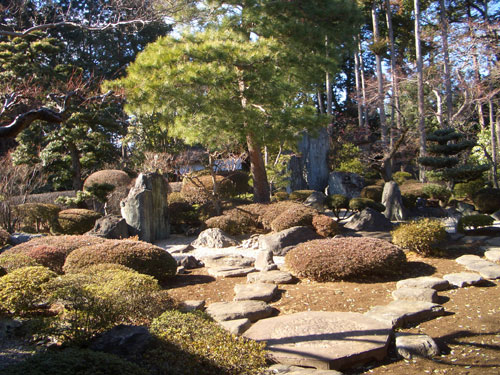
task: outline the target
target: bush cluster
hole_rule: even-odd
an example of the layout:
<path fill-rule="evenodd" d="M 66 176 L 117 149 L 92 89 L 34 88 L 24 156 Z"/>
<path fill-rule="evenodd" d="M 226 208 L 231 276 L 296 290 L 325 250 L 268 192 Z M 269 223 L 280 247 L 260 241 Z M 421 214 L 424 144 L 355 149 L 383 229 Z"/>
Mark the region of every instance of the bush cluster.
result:
<path fill-rule="evenodd" d="M 303 277 L 318 281 L 355 280 L 365 280 L 375 277 L 383 276 L 393 273 L 397 273 L 406 262 L 405 254 L 397 247 L 386 241 L 374 238 L 347 237 L 345 238 L 337 238 L 314 240 L 300 244 L 286 254 L 285 263 L 289 270 L 298 277 Z"/>
<path fill-rule="evenodd" d="M 109 184 L 115 187 L 125 186 L 129 186 L 131 184 L 132 180 L 125 171 L 118 170 L 102 170 L 91 174 L 84 182 L 84 189 L 86 190 L 93 185 L 105 184 Z"/>
<path fill-rule="evenodd" d="M 33 266 L 39 266 L 42 264 L 37 263 L 37 261 L 29 256 L 24 254 L 19 254 L 6 251 L 0 255 L 0 266 L 8 273 L 20 268 L 24 267 Z"/>
<path fill-rule="evenodd" d="M 184 178 L 181 190 L 182 197 L 190 204 L 205 204 L 211 201 L 213 192 L 213 183 L 212 176 L 208 175 L 202 175 L 200 176 L 195 176 L 188 178 Z M 218 185 L 218 193 L 220 198 L 227 198 L 236 195 L 235 184 L 228 178 L 218 175 L 216 177 L 216 181 Z"/>
<path fill-rule="evenodd" d="M 293 206 L 286 209 L 276 217 L 272 220 L 270 224 L 271 228 L 274 232 L 278 232 L 292 227 L 299 226 L 312 226 L 312 219 L 318 213 L 315 209 L 301 205 L 294 207 Z M 265 217 L 269 220 L 271 218 L 266 213 Z"/>
<path fill-rule="evenodd" d="M 330 217 L 325 215 L 320 214 L 313 216 L 312 225 L 316 232 L 320 235 L 324 237 L 331 237 L 336 235 L 340 233 L 341 231 L 340 227 L 334 219 Z"/>
<path fill-rule="evenodd" d="M 59 206 L 53 204 L 39 203 L 24 203 L 26 204 L 21 204 L 15 207 L 15 212 L 22 224 L 22 230 L 29 232 L 34 232 L 47 231 L 53 228 L 57 223 L 57 217 L 60 210 Z"/>
<path fill-rule="evenodd" d="M 493 213 L 500 209 L 500 189 L 489 188 L 485 188 L 479 190 L 473 197 L 473 202 L 476 208 L 481 212 L 489 214 Z"/>
<path fill-rule="evenodd" d="M 459 183 L 455 184 L 453 189 L 453 193 L 454 197 L 459 198 L 463 198 L 472 199 L 475 194 L 484 187 L 484 181 L 480 179 L 481 180 L 475 180 L 467 182 Z"/>
<path fill-rule="evenodd" d="M 459 219 L 457 226 L 457 232 L 465 233 L 468 228 L 471 227 L 474 229 L 481 227 L 487 226 L 491 226 L 495 220 L 491 216 L 482 214 L 475 215 L 471 215 L 463 216 Z"/>
<path fill-rule="evenodd" d="M 411 179 L 412 177 L 411 173 L 403 171 L 398 171 L 394 173 L 393 174 L 393 178 L 396 183 L 401 186 L 404 182 Z"/>
<path fill-rule="evenodd" d="M 298 190 L 291 192 L 289 195 L 289 199 L 292 200 L 300 202 L 304 202 L 311 194 L 315 192 L 314 190 Z"/>
<path fill-rule="evenodd" d="M 205 314 L 201 313 L 183 313 L 176 311 L 167 311 L 151 323 L 151 332 L 160 339 L 162 345 L 148 353 L 148 360 L 158 373 L 179 374 L 211 374 L 231 375 L 244 374 L 249 375 L 262 373 L 266 363 L 264 344 L 231 335 Z"/>
<path fill-rule="evenodd" d="M 63 269 L 65 273 L 77 273 L 86 268 L 92 265 L 103 263 L 115 263 L 123 265 L 144 274 L 150 275 L 161 281 L 166 279 L 171 276 L 175 275 L 177 267 L 175 259 L 165 250 L 151 244 L 145 242 L 128 240 L 107 240 L 104 242 L 79 248 L 70 253 L 66 259 Z"/>
<path fill-rule="evenodd" d="M 349 209 L 360 212 L 366 208 L 371 208 L 377 211 L 382 212 L 385 210 L 385 206 L 382 203 L 376 202 L 374 200 L 366 198 L 352 198 L 349 202 Z"/>
<path fill-rule="evenodd" d="M 179 227 L 183 225 L 198 225 L 200 222 L 197 211 L 196 211 L 195 207 L 188 203 L 182 196 L 179 192 L 173 192 L 168 194 L 168 198 L 169 220 L 172 225 L 174 230 L 181 231 Z"/>
<path fill-rule="evenodd" d="M 435 249 L 435 246 L 446 238 L 446 232 L 444 226 L 439 220 L 424 218 L 424 219 L 400 225 L 397 229 L 391 232 L 393 243 L 401 248 L 424 255 L 431 255 Z"/>
<path fill-rule="evenodd" d="M 218 228 L 230 235 L 237 235 L 258 232 L 262 228 L 258 229 L 260 225 L 257 216 L 244 209 L 245 206 L 241 206 L 224 212 L 225 215 L 213 217 L 205 221 L 208 228 Z"/>
<path fill-rule="evenodd" d="M 416 205 L 417 198 L 421 197 L 424 198 L 430 198 L 424 193 L 423 189 L 427 185 L 415 180 L 407 180 L 404 184 L 400 186 L 400 189 L 402 197 L 403 203 L 406 207 L 410 208 L 414 208 Z"/>
<path fill-rule="evenodd" d="M 424 195 L 433 199 L 437 199 L 442 202 L 447 203 L 449 199 L 451 196 L 451 192 L 446 186 L 435 184 L 427 184 L 422 188 L 422 192 Z"/>
<path fill-rule="evenodd" d="M 361 192 L 360 195 L 361 198 L 367 198 L 372 200 L 376 202 L 381 202 L 382 198 L 383 190 L 383 186 L 377 185 L 371 185 L 364 187 Z"/>
<path fill-rule="evenodd" d="M 68 209 L 59 212 L 58 219 L 59 227 L 62 233 L 67 234 L 83 234 L 87 232 L 93 228 L 96 220 L 103 216 L 99 213 L 91 210 L 83 209 Z"/>
<path fill-rule="evenodd" d="M 348 209 L 349 207 L 349 198 L 341 194 L 333 194 L 335 195 L 331 195 L 327 196 L 326 203 L 327 207 L 331 209 L 332 210 L 337 211 L 341 209 Z"/>

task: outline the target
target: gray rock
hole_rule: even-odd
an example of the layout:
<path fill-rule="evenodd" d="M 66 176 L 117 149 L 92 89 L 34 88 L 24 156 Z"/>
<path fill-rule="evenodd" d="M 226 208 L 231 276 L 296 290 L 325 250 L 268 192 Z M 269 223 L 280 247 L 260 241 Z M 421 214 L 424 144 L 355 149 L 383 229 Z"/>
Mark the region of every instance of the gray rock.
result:
<path fill-rule="evenodd" d="M 177 269 L 176 274 L 181 275 L 186 274 L 186 268 L 183 266 L 178 266 Z"/>
<path fill-rule="evenodd" d="M 486 258 L 490 261 L 495 262 L 500 262 L 500 248 L 492 248 L 494 249 L 487 250 L 484 254 L 485 258 Z"/>
<path fill-rule="evenodd" d="M 175 249 L 171 250 L 169 248 L 169 252 L 172 254 L 181 254 L 189 252 L 192 250 L 194 250 L 194 247 L 190 244 L 186 244 L 188 245 L 183 245 L 175 246 Z"/>
<path fill-rule="evenodd" d="M 169 234 L 167 194 L 168 184 L 164 177 L 156 173 L 140 174 L 137 178 L 134 186 L 130 191 L 126 199 L 121 202 L 121 213 L 129 226 L 133 228 L 138 235 L 140 240 L 148 242 L 153 242 L 159 239 L 167 238 Z"/>
<path fill-rule="evenodd" d="M 304 226 L 297 226 L 278 232 L 259 236 L 259 248 L 262 250 L 268 250 L 272 251 L 274 255 L 283 256 L 292 248 L 300 243 L 321 238 L 312 228 Z"/>
<path fill-rule="evenodd" d="M 42 237 L 46 235 L 40 234 L 36 234 L 20 233 L 16 232 L 10 235 L 10 242 L 11 242 L 13 246 L 15 246 L 28 241 L 34 238 Z"/>
<path fill-rule="evenodd" d="M 223 321 L 241 319 L 245 318 L 250 320 L 252 322 L 269 317 L 273 314 L 274 309 L 263 301 L 235 301 L 231 302 L 218 302 L 210 304 L 205 311 L 216 321 Z"/>
<path fill-rule="evenodd" d="M 199 268 L 204 266 L 204 263 L 194 257 L 195 256 L 189 255 L 185 255 L 187 256 L 174 256 L 175 260 L 176 258 L 177 264 L 178 266 L 182 266 L 186 269 L 192 269 Z"/>
<path fill-rule="evenodd" d="M 467 286 L 476 285 L 485 281 L 482 276 L 476 273 L 468 272 L 462 272 L 460 273 L 454 273 L 445 275 L 442 277 L 450 283 L 450 284 L 460 288 Z"/>
<path fill-rule="evenodd" d="M 315 138 L 306 132 L 304 132 L 302 139 L 299 144 L 298 148 L 301 155 L 301 163 L 303 167 L 303 175 L 305 178 L 308 188 L 312 190 L 324 191 L 328 184 L 329 172 L 328 163 L 329 137 L 326 128 L 321 128 Z"/>
<path fill-rule="evenodd" d="M 244 333 L 251 325 L 252 324 L 250 320 L 245 318 L 243 319 L 239 319 L 224 321 L 220 321 L 219 324 L 225 329 L 231 333 L 236 335 L 240 335 Z"/>
<path fill-rule="evenodd" d="M 129 237 L 129 227 L 125 219 L 120 216 L 114 215 L 107 215 L 95 221 L 94 228 L 90 231 L 85 234 L 111 239 L 121 239 Z"/>
<path fill-rule="evenodd" d="M 275 265 L 273 257 L 273 252 L 270 250 L 261 250 L 257 252 L 257 253 L 255 261 L 255 268 L 260 271 L 265 270 L 269 270 L 270 266 Z"/>
<path fill-rule="evenodd" d="M 239 244 L 236 240 L 227 235 L 221 230 L 218 228 L 209 228 L 200 233 L 197 239 L 190 244 L 196 248 L 202 247 L 217 248 L 223 248 L 227 247 L 236 246 Z"/>
<path fill-rule="evenodd" d="M 395 337 L 395 344 L 398 354 L 402 357 L 406 359 L 411 359 L 414 357 L 418 357 L 431 358 L 436 356 L 440 354 L 440 351 L 437 345 L 433 339 L 427 335 L 423 334 L 400 333 L 396 333 Z"/>
<path fill-rule="evenodd" d="M 412 288 L 405 287 L 403 288 L 399 288 L 392 292 L 392 297 L 393 295 L 394 300 L 415 301 L 419 301 L 436 303 L 438 300 L 438 296 L 436 290 L 429 288 L 416 288 L 412 287 Z"/>
<path fill-rule="evenodd" d="M 272 374 L 276 374 L 299 375 L 342 375 L 342 373 L 338 371 L 334 370 L 321 370 L 310 368 L 280 364 L 276 364 L 268 368 L 268 371 Z"/>
<path fill-rule="evenodd" d="M 253 267 L 246 267 L 244 268 L 236 266 L 223 266 L 219 267 L 208 268 L 207 272 L 210 276 L 217 277 L 240 277 L 245 276 L 253 272 L 256 272 L 256 269 Z"/>
<path fill-rule="evenodd" d="M 449 288 L 449 282 L 441 278 L 434 277 L 428 276 L 423 276 L 425 277 L 420 277 L 401 280 L 397 282 L 396 287 L 397 289 L 404 288 L 430 288 L 439 291 L 445 290 Z"/>
<path fill-rule="evenodd" d="M 458 203 L 457 201 L 456 209 L 457 211 L 463 214 L 468 215 L 475 211 L 475 209 L 474 205 L 468 204 L 464 202 L 459 201 Z"/>
<path fill-rule="evenodd" d="M 260 300 L 266 302 L 271 301 L 278 289 L 275 284 L 263 283 L 254 283 L 252 284 L 239 284 L 235 285 L 234 290 L 235 294 L 234 301 L 251 300 Z"/>
<path fill-rule="evenodd" d="M 398 328 L 411 323 L 417 323 L 437 317 L 444 314 L 444 308 L 437 304 L 427 302 L 409 301 L 394 301 L 386 305 L 376 306 L 371 308 L 365 315 L 389 324 L 394 328 Z"/>
<path fill-rule="evenodd" d="M 480 256 L 467 254 L 459 257 L 454 260 L 459 264 L 466 266 L 474 263 L 481 262 L 484 260 L 479 257 Z"/>
<path fill-rule="evenodd" d="M 481 276 L 486 279 L 492 280 L 499 279 L 500 277 L 500 265 L 492 264 L 494 265 L 487 266 L 480 269 L 478 271 Z"/>
<path fill-rule="evenodd" d="M 277 270 L 271 270 L 273 271 L 251 273 L 251 274 L 247 275 L 247 283 L 260 283 L 281 284 L 290 284 L 295 281 L 294 277 L 290 273 L 286 272 Z"/>
<path fill-rule="evenodd" d="M 465 255 L 456 259 L 456 262 L 464 266 L 469 270 L 478 272 L 483 278 L 488 279 L 495 279 L 500 278 L 500 265 L 483 259 L 477 256 L 473 255 Z"/>
<path fill-rule="evenodd" d="M 284 315 L 262 320 L 256 323 L 244 333 L 245 337 L 259 341 L 266 341 L 267 349 L 273 359 L 282 364 L 314 367 L 320 369 L 338 369 L 361 364 L 374 359 L 381 360 L 386 356 L 392 327 L 388 325 L 357 313 L 345 312 L 331 312 L 307 311 L 288 315 Z"/>
<path fill-rule="evenodd" d="M 288 164 L 288 169 L 290 173 L 289 183 L 286 189 L 289 194 L 291 191 L 308 189 L 308 187 L 306 179 L 307 173 L 304 166 L 303 160 L 302 156 L 292 155 Z"/>
<path fill-rule="evenodd" d="M 346 196 L 349 198 L 354 198 L 359 197 L 362 190 L 364 186 L 364 178 L 359 175 L 355 173 L 343 172 L 333 172 L 329 174 L 328 185 L 328 195 L 341 194 Z"/>
<path fill-rule="evenodd" d="M 304 205 L 310 207 L 311 207 L 319 211 L 319 212 L 323 212 L 324 210 L 324 204 L 326 199 L 326 195 L 324 193 L 317 191 L 315 191 L 305 200 Z"/>
<path fill-rule="evenodd" d="M 201 311 L 204 309 L 205 305 L 205 301 L 203 300 L 188 300 L 181 302 L 179 305 L 179 309 L 182 313 L 183 312 Z"/>
<path fill-rule="evenodd" d="M 381 202 L 386 208 L 383 215 L 390 220 L 401 221 L 407 219 L 407 211 L 403 205 L 401 193 L 399 187 L 397 183 L 393 181 L 390 181 L 385 183 L 382 195 L 382 200 Z"/>
<path fill-rule="evenodd" d="M 237 254 L 238 255 L 219 255 L 209 256 L 201 258 L 202 262 L 204 263 L 206 268 L 215 267 L 238 267 L 242 268 L 249 267 L 253 267 L 255 260 L 249 257 L 245 257 Z"/>
<path fill-rule="evenodd" d="M 393 226 L 390 220 L 386 218 L 383 214 L 371 208 L 367 208 L 353 215 L 350 221 L 344 225 L 345 228 L 358 231 L 386 231 L 391 230 Z"/>

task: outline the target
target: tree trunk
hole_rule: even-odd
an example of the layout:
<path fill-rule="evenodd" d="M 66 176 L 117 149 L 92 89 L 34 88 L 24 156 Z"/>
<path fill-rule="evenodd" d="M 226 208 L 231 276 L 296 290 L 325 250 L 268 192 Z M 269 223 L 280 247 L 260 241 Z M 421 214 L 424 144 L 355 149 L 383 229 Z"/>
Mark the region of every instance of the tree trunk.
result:
<path fill-rule="evenodd" d="M 326 80 L 325 85 L 326 85 L 327 107 L 327 114 L 331 116 L 333 113 L 333 94 L 332 89 L 331 76 L 330 72 L 326 72 Z M 328 38 L 326 36 L 325 39 L 325 45 L 326 57 L 329 58 L 328 42 Z"/>
<path fill-rule="evenodd" d="M 72 142 L 68 146 L 71 158 L 72 166 L 72 170 L 73 190 L 78 191 L 82 189 L 81 165 L 80 160 L 80 156 L 78 151 L 76 147 Z"/>
<path fill-rule="evenodd" d="M 439 0 L 440 11 L 441 29 L 442 45 L 444 60 L 444 75 L 446 95 L 446 123 L 447 127 L 452 127 L 453 106 L 452 94 L 451 79 L 450 64 L 449 60 L 448 37 L 448 18 L 446 13 L 445 0 Z"/>
<path fill-rule="evenodd" d="M 399 85 L 397 73 L 396 58 L 395 52 L 394 37 L 393 27 L 392 22 L 392 16 L 390 4 L 390 0 L 385 0 L 386 16 L 388 31 L 390 50 L 391 76 L 392 97 L 391 104 L 392 102 L 391 111 L 391 124 L 394 124 L 395 119 L 397 129 L 401 129 L 401 117 L 399 101 Z M 393 139 L 392 134 L 391 136 L 391 142 Z"/>
<path fill-rule="evenodd" d="M 381 134 L 381 140 L 383 145 L 385 146 L 388 144 L 386 116 L 385 112 L 384 101 L 385 96 L 384 89 L 384 80 L 382 72 L 381 58 L 380 54 L 375 54 L 376 60 L 376 69 L 378 88 L 378 105 L 380 122 Z M 372 6 L 372 17 L 373 29 L 374 43 L 379 42 L 379 31 L 378 27 L 377 14 L 376 3 L 377 2 L 373 1 Z"/>
<path fill-rule="evenodd" d="M 356 98 L 358 114 L 358 124 L 360 128 L 364 128 L 363 109 L 362 100 L 360 71 L 359 54 L 357 50 L 354 52 L 355 72 L 355 78 L 356 94 Z"/>
<path fill-rule="evenodd" d="M 426 138 L 425 123 L 424 100 L 423 70 L 420 36 L 420 13 L 419 0 L 414 0 L 415 12 L 415 33 L 417 74 L 418 84 L 418 126 L 419 136 L 420 156 L 422 157 L 426 155 Z M 425 178 L 425 173 L 421 166 L 420 173 L 420 178 L 422 182 Z"/>
<path fill-rule="evenodd" d="M 492 159 L 492 181 L 495 188 L 499 187 L 498 183 L 497 172 L 497 142 L 495 125 L 494 112 L 493 103 L 491 97 L 488 99 L 489 115 L 489 119 L 491 139 L 491 145 L 492 153 L 491 151 Z"/>
<path fill-rule="evenodd" d="M 436 99 L 436 115 L 438 123 L 440 128 L 443 128 L 443 120 L 442 103 L 442 99 L 441 95 L 438 90 L 434 89 L 433 90 L 434 95 L 435 93 Z"/>
<path fill-rule="evenodd" d="M 358 47 L 359 55 L 360 71 L 361 85 L 362 93 L 362 97 L 364 121 L 365 127 L 368 128 L 368 111 L 366 103 L 367 103 L 366 96 L 366 88 L 364 72 L 364 62 L 362 53 L 360 37 L 358 35 Z"/>
<path fill-rule="evenodd" d="M 253 133 L 248 133 L 246 137 L 251 167 L 251 171 L 253 179 L 254 201 L 258 203 L 266 203 L 270 201 L 270 193 L 264 161 L 260 147 L 260 146 Z"/>

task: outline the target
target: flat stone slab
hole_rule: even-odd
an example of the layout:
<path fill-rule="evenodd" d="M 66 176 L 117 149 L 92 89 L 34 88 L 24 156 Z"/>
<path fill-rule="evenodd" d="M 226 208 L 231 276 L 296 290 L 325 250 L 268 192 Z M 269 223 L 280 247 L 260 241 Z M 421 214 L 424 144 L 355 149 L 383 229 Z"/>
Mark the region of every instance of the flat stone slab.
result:
<path fill-rule="evenodd" d="M 241 319 L 247 318 L 252 322 L 272 316 L 274 309 L 263 301 L 234 301 L 232 302 L 219 302 L 210 304 L 207 308 L 206 311 L 213 319 L 219 322 L 223 321 Z"/>
<path fill-rule="evenodd" d="M 472 255 L 468 254 L 469 255 L 464 255 L 457 258 L 455 260 L 457 263 L 465 266 L 466 265 L 480 261 L 482 261 L 484 260 L 480 257 L 476 255 Z"/>
<path fill-rule="evenodd" d="M 485 258 L 493 262 L 500 262 L 500 248 L 496 248 L 488 250 L 484 254 Z"/>
<path fill-rule="evenodd" d="M 395 328 L 399 328 L 411 323 L 417 323 L 437 317 L 444 314 L 444 310 L 443 306 L 434 303 L 415 301 L 402 301 L 398 300 L 392 302 L 387 305 L 376 306 L 371 308 L 365 315 L 374 319 L 379 320 L 388 324 Z"/>
<path fill-rule="evenodd" d="M 456 259 L 456 262 L 464 266 L 469 270 L 478 272 L 483 278 L 488 279 L 495 279 L 500 278 L 500 265 L 483 259 L 478 256 L 472 255 L 465 255 Z"/>
<path fill-rule="evenodd" d="M 217 277 L 240 277 L 248 275 L 248 274 L 256 271 L 255 267 L 249 267 L 243 268 L 236 266 L 224 266 L 220 267 L 207 268 L 207 272 L 210 276 Z"/>
<path fill-rule="evenodd" d="M 221 267 L 225 266 L 245 268 L 246 267 L 254 267 L 254 259 L 249 257 L 245 257 L 241 255 L 215 255 L 213 256 L 202 257 L 201 259 L 207 268 L 216 267 Z"/>
<path fill-rule="evenodd" d="M 198 310 L 202 310 L 205 306 L 205 300 L 188 300 L 181 302 L 179 306 L 179 310 L 183 312 L 190 312 Z"/>
<path fill-rule="evenodd" d="M 252 323 L 249 319 L 243 318 L 245 319 L 240 319 L 224 321 L 219 322 L 220 325 L 225 329 L 231 333 L 236 335 L 240 335 L 244 332 L 250 327 Z"/>
<path fill-rule="evenodd" d="M 397 289 L 404 288 L 430 288 L 435 290 L 440 291 L 448 289 L 449 285 L 448 281 L 441 278 L 428 276 L 423 276 L 425 277 L 420 277 L 401 280 L 397 282 L 396 287 Z"/>
<path fill-rule="evenodd" d="M 404 287 L 395 290 L 392 293 L 394 300 L 415 301 L 419 301 L 435 303 L 438 301 L 438 297 L 436 289 L 426 288 L 412 288 Z"/>
<path fill-rule="evenodd" d="M 500 277 L 500 265 L 492 264 L 493 265 L 488 265 L 478 270 L 479 273 L 483 278 L 492 280 L 499 279 Z"/>
<path fill-rule="evenodd" d="M 276 374 L 299 375 L 342 375 L 342 373 L 338 371 L 334 370 L 320 370 L 312 368 L 306 368 L 297 366 L 293 366 L 281 364 L 276 364 L 268 368 L 268 371 L 270 371 L 270 374 Z"/>
<path fill-rule="evenodd" d="M 247 283 L 260 283 L 281 284 L 289 284 L 294 282 L 294 277 L 289 273 L 284 271 L 274 270 L 269 271 L 253 273 L 247 276 Z"/>
<path fill-rule="evenodd" d="M 234 301 L 249 300 L 260 300 L 265 302 L 269 302 L 274 296 L 277 290 L 277 285 L 273 284 L 265 283 L 254 283 L 252 284 L 239 284 L 235 285 L 234 290 L 235 294 Z"/>
<path fill-rule="evenodd" d="M 458 273 L 455 273 L 444 275 L 443 278 L 449 281 L 450 284 L 455 286 L 461 288 L 468 286 L 479 284 L 484 281 L 483 277 L 480 274 L 471 272 L 462 272 Z"/>
<path fill-rule="evenodd" d="M 400 356 L 406 359 L 410 359 L 414 357 L 420 357 L 431 358 L 436 356 L 440 354 L 440 350 L 435 342 L 430 336 L 423 334 L 400 333 L 396 333 L 395 338 L 395 342 L 396 350 Z"/>
<path fill-rule="evenodd" d="M 345 368 L 372 360 L 381 360 L 386 357 L 390 335 L 392 331 L 389 325 L 358 313 L 309 311 L 280 316 L 262 320 L 256 323 L 244 333 L 245 337 L 259 341 L 265 341 L 272 358 L 281 364 L 313 367 L 327 370 Z"/>

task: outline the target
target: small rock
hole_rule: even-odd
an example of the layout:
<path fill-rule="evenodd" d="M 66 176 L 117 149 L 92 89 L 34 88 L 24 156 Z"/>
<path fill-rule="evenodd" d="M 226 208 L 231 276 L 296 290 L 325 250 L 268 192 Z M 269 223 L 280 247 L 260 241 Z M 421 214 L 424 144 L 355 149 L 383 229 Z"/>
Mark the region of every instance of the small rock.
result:
<path fill-rule="evenodd" d="M 238 246 L 238 241 L 230 237 L 218 228 L 209 228 L 200 233 L 197 239 L 190 244 L 196 248 L 202 247 L 217 248 L 222 248 L 234 246 Z"/>
<path fill-rule="evenodd" d="M 181 254 L 189 252 L 192 250 L 194 250 L 194 247 L 190 244 L 186 244 L 188 245 L 179 245 L 175 246 L 173 250 L 169 250 L 170 253 L 173 254 Z"/>
<path fill-rule="evenodd" d="M 249 319 L 243 318 L 245 319 L 240 319 L 224 321 L 219 322 L 220 325 L 225 329 L 231 333 L 236 335 L 240 335 L 246 331 L 251 325 L 251 321 Z"/>
<path fill-rule="evenodd" d="M 123 239 L 129 237 L 129 230 L 128 225 L 125 219 L 120 216 L 116 215 L 107 215 L 96 220 L 93 229 L 86 234 L 109 239 Z"/>
<path fill-rule="evenodd" d="M 500 265 L 492 264 L 479 269 L 477 271 L 483 278 L 491 280 L 499 279 L 500 277 Z"/>
<path fill-rule="evenodd" d="M 304 205 L 307 206 L 311 207 L 319 211 L 319 212 L 323 212 L 324 210 L 324 203 L 326 199 L 326 195 L 323 193 L 318 191 L 314 191 L 304 202 Z"/>
<path fill-rule="evenodd" d="M 186 274 L 186 270 L 184 266 L 180 266 L 178 267 L 177 268 L 177 272 L 175 272 L 179 275 L 181 275 Z"/>
<path fill-rule="evenodd" d="M 484 253 L 484 255 L 489 261 L 496 262 L 500 262 L 500 248 L 492 248 Z"/>
<path fill-rule="evenodd" d="M 218 302 L 210 304 L 205 311 L 216 321 L 223 321 L 247 318 L 248 319 L 253 322 L 271 316 L 273 312 L 273 308 L 264 302 L 262 301 L 236 301 L 232 302 Z"/>
<path fill-rule="evenodd" d="M 203 300 L 188 300 L 181 302 L 179 305 L 179 309 L 182 313 L 183 312 L 201 311 L 204 309 L 205 305 L 205 301 Z"/>
<path fill-rule="evenodd" d="M 460 288 L 467 286 L 479 284 L 484 281 L 483 277 L 477 273 L 467 272 L 461 272 L 459 273 L 455 273 L 444 275 L 443 278 L 449 281 L 450 284 Z"/>
<path fill-rule="evenodd" d="M 420 301 L 427 302 L 436 303 L 438 299 L 437 293 L 435 289 L 427 288 L 412 288 L 404 287 L 396 290 L 392 292 L 392 295 L 395 300 L 416 301 Z"/>
<path fill-rule="evenodd" d="M 374 231 L 386 231 L 391 230 L 393 226 L 390 220 L 386 218 L 383 214 L 371 208 L 367 208 L 355 214 L 354 214 L 349 222 L 344 225 L 344 229 L 345 228 L 357 231 L 365 231 L 369 232 Z"/>
<path fill-rule="evenodd" d="M 290 273 L 282 271 L 276 270 L 265 272 L 260 272 L 249 274 L 247 277 L 247 283 L 260 283 L 281 284 L 289 284 L 294 282 L 294 278 Z"/>
<path fill-rule="evenodd" d="M 273 256 L 273 252 L 270 250 L 259 250 L 257 254 L 255 262 L 255 268 L 260 271 L 266 269 L 270 266 L 274 264 Z"/>
<path fill-rule="evenodd" d="M 191 255 L 187 255 L 189 256 L 177 256 L 173 257 L 176 258 L 178 266 L 182 266 L 186 269 L 193 269 L 203 267 L 204 264 L 193 256 Z"/>
<path fill-rule="evenodd" d="M 269 302 L 274 296 L 277 290 L 277 286 L 275 284 L 263 283 L 255 283 L 253 284 L 239 284 L 235 285 L 234 290 L 235 294 L 234 301 L 251 300 L 260 300 L 265 302 Z"/>
<path fill-rule="evenodd" d="M 209 268 L 207 271 L 210 276 L 217 277 L 238 277 L 245 276 L 253 272 L 256 272 L 256 269 L 253 267 L 244 267 L 246 268 L 238 267 L 224 266 L 222 267 L 217 267 Z"/>
<path fill-rule="evenodd" d="M 321 238 L 312 228 L 305 226 L 297 226 L 275 233 L 271 233 L 259 236 L 259 248 L 263 250 L 270 250 L 274 255 L 283 256 L 292 248 L 300 243 Z"/>
<path fill-rule="evenodd" d="M 434 289 L 438 291 L 442 291 L 448 289 L 449 285 L 448 281 L 440 278 L 424 276 L 425 277 L 420 277 L 401 280 L 397 282 L 396 287 L 397 289 L 404 288 L 429 288 Z"/>
<path fill-rule="evenodd" d="M 408 301 L 394 301 L 386 305 L 376 306 L 371 308 L 365 315 L 378 320 L 391 324 L 394 328 L 398 328 L 410 323 L 417 323 L 431 319 L 444 314 L 444 308 L 440 305 L 428 302 Z"/>
<path fill-rule="evenodd" d="M 437 345 L 433 339 L 427 335 L 422 334 L 400 333 L 396 333 L 396 338 L 395 343 L 398 354 L 402 357 L 406 359 L 410 359 L 416 356 L 419 357 L 431 358 L 436 356 L 440 354 L 440 351 Z"/>

